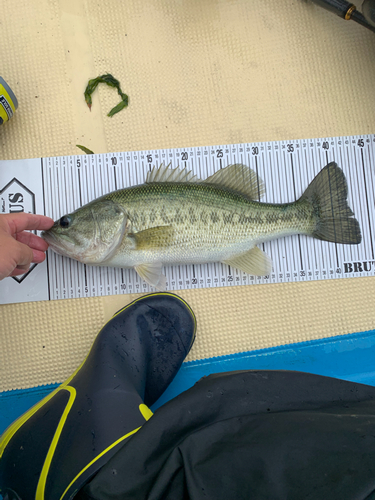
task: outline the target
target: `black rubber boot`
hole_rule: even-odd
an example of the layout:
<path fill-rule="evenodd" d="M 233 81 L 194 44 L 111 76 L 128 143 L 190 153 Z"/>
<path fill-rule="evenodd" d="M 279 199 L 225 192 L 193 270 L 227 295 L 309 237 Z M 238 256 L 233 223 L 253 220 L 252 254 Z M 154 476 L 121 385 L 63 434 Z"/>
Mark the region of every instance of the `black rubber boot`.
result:
<path fill-rule="evenodd" d="M 73 498 L 79 490 L 118 450 L 127 438 L 134 434 L 152 414 L 148 407 L 156 401 L 174 378 L 194 342 L 196 325 L 194 313 L 183 300 L 171 293 L 155 293 L 140 298 L 120 310 L 100 331 L 86 359 L 78 370 L 57 389 L 13 423 L 2 435 L 0 441 L 0 492 L 9 499 L 32 500 L 36 499 L 65 500 Z"/>

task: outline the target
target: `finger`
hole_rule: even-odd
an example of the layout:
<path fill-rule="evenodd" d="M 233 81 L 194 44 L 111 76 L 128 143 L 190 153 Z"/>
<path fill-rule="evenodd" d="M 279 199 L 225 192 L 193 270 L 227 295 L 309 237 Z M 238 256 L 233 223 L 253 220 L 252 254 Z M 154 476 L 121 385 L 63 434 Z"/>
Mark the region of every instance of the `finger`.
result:
<path fill-rule="evenodd" d="M 29 266 L 33 259 L 33 250 L 28 246 L 22 243 L 17 243 L 15 248 L 14 255 L 15 262 L 17 267 L 22 266 Z"/>
<path fill-rule="evenodd" d="M 31 265 L 25 264 L 27 265 L 20 265 L 19 263 L 9 275 L 10 276 L 17 276 L 25 274 L 29 269 Z M 44 261 L 45 259 L 45 253 L 40 251 L 35 250 L 31 253 L 33 253 L 32 262 L 35 263 L 40 263 Z"/>
<path fill-rule="evenodd" d="M 16 267 L 9 276 L 17 276 L 25 274 L 28 270 L 30 268 L 23 269 L 19 269 L 21 268 Z"/>
<path fill-rule="evenodd" d="M 40 237 L 30 232 L 26 231 L 22 231 L 22 232 L 16 234 L 16 239 L 20 242 L 29 246 L 30 248 L 42 251 L 46 251 L 48 247 L 48 243 Z"/>
<path fill-rule="evenodd" d="M 32 262 L 35 263 L 40 263 L 44 261 L 46 257 L 46 254 L 42 251 L 37 250 L 33 250 L 33 255 Z"/>
<path fill-rule="evenodd" d="M 28 265 L 19 265 L 14 269 L 22 270 L 24 272 L 29 269 L 30 266 Z"/>
<path fill-rule="evenodd" d="M 53 219 L 42 215 L 25 213 L 19 213 L 17 214 L 5 214 L 0 217 L 3 217 L 11 231 L 11 235 L 26 230 L 45 230 L 50 228 L 54 223 Z"/>

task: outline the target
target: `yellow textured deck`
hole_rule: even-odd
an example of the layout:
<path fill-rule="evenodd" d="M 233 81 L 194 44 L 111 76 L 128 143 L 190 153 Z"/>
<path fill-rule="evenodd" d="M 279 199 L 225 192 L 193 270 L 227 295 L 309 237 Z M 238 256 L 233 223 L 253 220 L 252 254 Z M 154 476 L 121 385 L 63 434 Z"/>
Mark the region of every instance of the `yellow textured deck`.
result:
<path fill-rule="evenodd" d="M 10 122 L 0 127 L 1 159 L 77 154 L 76 143 L 82 144 L 98 153 L 102 152 L 346 135 L 375 132 L 375 115 L 373 111 L 375 71 L 375 35 L 352 22 L 345 22 L 308 1 L 265 1 L 256 3 L 245 0 L 165 0 L 145 1 L 139 0 L 98 2 L 91 0 L 20 0 L 15 11 L 14 3 L 2 1 L 2 75 L 19 99 L 19 108 Z M 375 324 L 375 311 L 367 305 L 375 290 L 375 278 L 185 291 L 180 293 L 195 310 L 198 320 L 198 335 L 189 360 L 372 329 Z M 82 360 L 101 325 L 110 315 L 136 296 L 124 296 L 0 306 L 0 391 L 63 381 Z M 94 95 L 91 114 L 84 103 L 83 92 L 88 79 L 110 71 L 119 81 L 130 99 L 129 107 L 111 119 L 105 115 L 119 100 L 115 89 L 100 87 Z"/>

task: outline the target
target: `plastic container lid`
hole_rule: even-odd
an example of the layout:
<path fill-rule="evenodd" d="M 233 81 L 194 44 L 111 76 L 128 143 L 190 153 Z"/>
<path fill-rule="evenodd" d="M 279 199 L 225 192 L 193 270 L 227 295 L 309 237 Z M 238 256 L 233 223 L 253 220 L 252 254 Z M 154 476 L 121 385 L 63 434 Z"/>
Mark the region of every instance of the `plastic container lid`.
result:
<path fill-rule="evenodd" d="M 0 79 L 0 125 L 4 122 L 9 120 L 13 115 L 13 114 L 18 107 L 18 101 L 15 95 L 9 86 L 1 76 Z"/>

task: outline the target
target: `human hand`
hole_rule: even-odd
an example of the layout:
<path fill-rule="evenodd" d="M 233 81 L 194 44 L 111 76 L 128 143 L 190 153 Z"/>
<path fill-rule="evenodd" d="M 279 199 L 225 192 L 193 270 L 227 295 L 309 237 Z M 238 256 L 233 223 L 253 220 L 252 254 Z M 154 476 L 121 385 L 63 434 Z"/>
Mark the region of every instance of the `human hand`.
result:
<path fill-rule="evenodd" d="M 54 223 L 53 219 L 45 216 L 25 213 L 15 213 L 13 214 L 0 214 L 0 280 L 6 277 L 21 275 L 28 271 L 31 263 L 40 263 L 44 261 L 45 255 L 48 245 L 43 239 L 28 230 L 48 230 Z"/>

